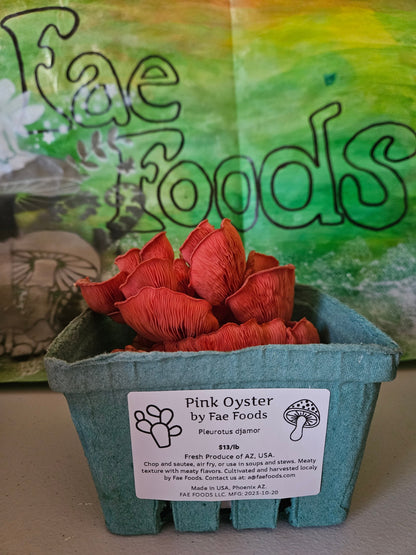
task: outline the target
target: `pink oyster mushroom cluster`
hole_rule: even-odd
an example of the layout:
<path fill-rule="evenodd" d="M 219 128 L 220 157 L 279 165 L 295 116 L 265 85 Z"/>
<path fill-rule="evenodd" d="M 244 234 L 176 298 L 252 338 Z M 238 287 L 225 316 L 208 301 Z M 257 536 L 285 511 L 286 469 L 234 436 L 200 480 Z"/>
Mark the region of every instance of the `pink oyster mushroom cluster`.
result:
<path fill-rule="evenodd" d="M 91 282 L 89 278 L 80 279 L 76 282 L 87 304 L 92 310 L 109 316 L 118 322 L 128 324 L 137 334 L 132 344 L 125 347 L 126 351 L 201 351 L 205 350 L 228 351 L 259 345 L 319 343 L 319 335 L 314 325 L 305 318 L 295 322 L 291 320 L 294 302 L 295 268 L 292 264 L 280 265 L 275 257 L 251 251 L 247 256 L 240 236 L 230 220 L 224 219 L 217 230 L 205 219 L 188 236 L 180 249 L 180 258 L 175 258 L 174 251 L 164 232 L 157 234 L 141 248 L 133 248 L 114 259 L 119 271 L 114 277 L 99 283 Z"/>

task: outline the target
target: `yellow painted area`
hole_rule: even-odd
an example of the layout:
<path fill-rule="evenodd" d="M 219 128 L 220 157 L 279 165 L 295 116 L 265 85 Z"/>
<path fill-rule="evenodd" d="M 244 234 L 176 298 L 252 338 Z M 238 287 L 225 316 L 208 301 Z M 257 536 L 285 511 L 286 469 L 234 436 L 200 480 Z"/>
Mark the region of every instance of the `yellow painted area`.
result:
<path fill-rule="evenodd" d="M 275 2 L 258 3 L 255 8 L 241 7 L 241 2 L 233 3 L 238 6 L 233 13 L 233 29 L 232 42 L 235 60 L 242 62 L 236 69 L 241 77 L 249 70 L 250 80 L 261 80 L 271 66 L 280 74 L 293 71 L 301 64 L 304 68 L 309 59 L 312 68 L 329 56 L 337 55 L 342 57 L 352 70 L 377 75 L 386 64 L 385 52 L 396 46 L 396 40 L 379 19 L 375 10 L 365 6 L 363 1 L 358 7 L 357 2 L 328 2 L 321 0 L 317 2 L 303 4 L 299 10 L 299 3 Z"/>
<path fill-rule="evenodd" d="M 298 13 L 289 13 L 282 11 L 280 6 L 275 5 L 273 11 L 261 8 L 254 13 L 250 10 L 237 9 L 234 21 L 234 28 L 243 34 L 246 40 L 250 34 L 254 40 L 297 49 L 307 44 L 309 49 L 318 48 L 325 44 L 325 51 L 329 42 L 334 49 L 341 49 L 359 46 L 371 47 L 390 46 L 395 44 L 395 40 L 378 19 L 375 11 L 367 8 L 345 7 L 336 8 L 332 7 L 326 11 L 321 11 L 316 8 Z"/>

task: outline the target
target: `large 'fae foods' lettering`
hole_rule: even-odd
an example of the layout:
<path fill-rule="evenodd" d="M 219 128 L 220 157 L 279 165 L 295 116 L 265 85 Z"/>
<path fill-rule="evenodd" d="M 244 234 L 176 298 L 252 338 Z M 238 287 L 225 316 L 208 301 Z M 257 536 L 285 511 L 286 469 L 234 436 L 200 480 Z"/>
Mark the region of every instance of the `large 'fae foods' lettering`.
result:
<path fill-rule="evenodd" d="M 140 127 L 136 133 L 119 133 L 118 139 L 128 138 L 137 141 L 138 147 L 134 155 L 135 166 L 143 171 L 137 184 L 123 183 L 120 174 L 107 193 L 116 211 L 114 224 L 125 195 L 134 200 L 135 189 L 146 197 L 146 206 L 158 206 L 166 219 L 180 226 L 193 227 L 215 209 L 221 218 L 230 218 L 241 232 L 254 227 L 261 212 L 275 226 L 288 229 L 307 227 L 315 222 L 327 226 L 341 225 L 346 221 L 363 228 L 379 231 L 398 224 L 406 215 L 408 207 L 407 185 L 400 167 L 416 155 L 416 132 L 406 124 L 393 121 L 379 122 L 362 127 L 339 148 L 339 140 L 332 145 L 330 128 L 334 126 L 342 111 L 341 103 L 333 102 L 314 111 L 309 118 L 311 145 L 310 149 L 294 145 L 274 145 L 257 166 L 249 156 L 239 153 L 224 157 L 211 175 L 197 160 L 181 159 L 186 137 L 178 121 L 181 113 L 181 102 L 175 97 L 180 75 L 170 60 L 159 54 L 140 56 L 124 84 L 115 66 L 104 53 L 96 51 L 80 51 L 70 60 L 63 44 L 71 44 L 71 57 L 77 49 L 76 33 L 80 25 L 79 13 L 67 7 L 45 7 L 26 10 L 8 15 L 0 22 L 0 26 L 12 39 L 19 69 L 22 91 L 30 90 L 33 99 L 41 98 L 70 129 L 115 126 L 121 130 L 136 118 Z M 50 85 L 55 81 L 68 84 L 64 95 L 56 98 Z M 241 188 L 245 206 L 235 206 L 235 189 Z M 163 227 L 163 223 L 156 214 L 152 216 Z M 121 163 L 124 155 L 120 146 L 119 153 Z"/>
<path fill-rule="evenodd" d="M 64 41 L 70 41 L 72 53 L 76 48 L 73 43 L 80 21 L 78 14 L 70 8 L 50 7 L 32 9 L 9 15 L 1 21 L 1 25 L 12 37 L 19 66 L 22 91 L 30 90 L 35 99 L 39 96 L 63 118 L 70 127 L 76 125 L 89 128 L 96 128 L 111 124 L 126 126 L 134 116 L 146 122 L 163 123 L 174 121 L 179 115 L 181 103 L 174 101 L 153 103 L 149 98 L 155 91 L 177 84 L 179 79 L 176 71 L 167 59 L 156 55 L 146 56 L 138 61 L 126 83 L 121 83 L 115 67 L 110 59 L 102 53 L 94 51 L 81 52 L 73 58 L 68 60 Z M 54 88 L 52 84 L 57 81 L 66 83 L 65 93 L 59 98 L 54 98 Z M 28 37 L 27 28 L 33 29 L 33 33 Z M 67 97 L 68 90 L 70 99 L 65 106 L 64 101 Z"/>

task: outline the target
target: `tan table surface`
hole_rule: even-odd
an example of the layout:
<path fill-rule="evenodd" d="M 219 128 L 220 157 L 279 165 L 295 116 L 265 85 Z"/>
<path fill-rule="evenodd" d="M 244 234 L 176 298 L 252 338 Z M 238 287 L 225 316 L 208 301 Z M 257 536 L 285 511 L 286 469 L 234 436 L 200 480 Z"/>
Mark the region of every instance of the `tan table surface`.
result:
<path fill-rule="evenodd" d="M 234 530 L 230 523 L 222 523 L 219 531 L 212 533 L 178 533 L 171 524 L 156 536 L 116 536 L 106 530 L 95 488 L 63 395 L 50 392 L 46 385 L 4 385 L 0 387 L 1 466 L 0 471 L 1 496 L 0 509 L 0 555 L 129 554 L 205 554 L 218 552 L 228 554 L 353 555 L 416 555 L 416 363 L 405 363 L 400 366 L 397 380 L 382 385 L 349 515 L 345 523 L 334 527 L 297 529 L 282 521 L 275 530 Z"/>

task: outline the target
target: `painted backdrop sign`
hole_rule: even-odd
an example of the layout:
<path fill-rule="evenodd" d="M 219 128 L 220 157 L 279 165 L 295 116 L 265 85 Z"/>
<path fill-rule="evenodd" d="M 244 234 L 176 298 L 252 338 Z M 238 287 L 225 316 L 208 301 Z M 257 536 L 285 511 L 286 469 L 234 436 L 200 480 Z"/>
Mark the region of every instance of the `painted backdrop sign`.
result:
<path fill-rule="evenodd" d="M 177 249 L 191 229 L 206 217 L 216 226 L 226 216 L 241 231 L 246 248 L 267 252 L 297 266 L 297 281 L 316 285 L 362 312 L 399 342 L 408 359 L 416 354 L 416 274 L 415 209 L 416 111 L 413 70 L 416 54 L 412 32 L 416 19 L 413 0 L 396 2 L 380 0 L 305 3 L 303 7 L 289 1 L 214 1 L 170 2 L 159 0 L 109 2 L 73 1 L 55 5 L 40 1 L 15 2 L 3 0 L 0 10 L 0 273 L 0 371 L 4 380 L 37 375 L 45 348 L 60 329 L 81 309 L 81 302 L 72 284 L 80 276 L 104 279 L 113 273 L 112 258 L 164 229 Z"/>

